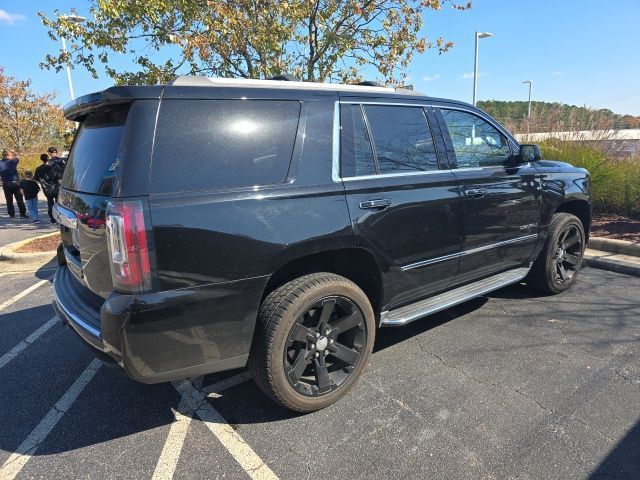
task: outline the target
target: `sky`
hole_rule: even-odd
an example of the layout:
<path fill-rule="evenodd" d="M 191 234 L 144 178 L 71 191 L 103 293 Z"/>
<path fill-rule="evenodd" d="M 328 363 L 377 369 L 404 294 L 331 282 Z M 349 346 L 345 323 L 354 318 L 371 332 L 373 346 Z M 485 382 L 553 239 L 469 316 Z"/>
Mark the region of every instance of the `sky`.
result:
<path fill-rule="evenodd" d="M 619 0 L 608 2 L 595 0 L 474 0 L 472 10 L 462 12 L 446 6 L 439 12 L 426 12 L 422 35 L 434 39 L 441 35 L 455 44 L 452 50 L 439 56 L 434 50 L 415 57 L 409 69 L 406 83 L 429 95 L 471 102 L 475 31 L 491 32 L 493 37 L 480 40 L 479 57 L 478 100 L 527 100 L 528 86 L 521 81 L 533 81 L 532 99 L 609 109 L 617 113 L 640 115 L 640 71 L 638 26 L 640 22 L 640 0 Z M 56 53 L 60 46 L 49 38 L 36 13 L 41 10 L 51 15 L 56 8 L 63 12 L 74 8 L 81 14 L 86 14 L 91 2 L 82 0 L 0 0 L 0 64 L 8 74 L 20 79 L 31 78 L 34 90 L 41 92 L 55 92 L 61 104 L 70 101 L 66 73 L 41 70 L 39 64 L 47 53 Z M 107 88 L 111 83 L 106 74 L 95 80 L 84 70 L 77 68 L 71 72 L 76 96 Z M 123 58 L 117 61 L 122 66 L 127 65 L 129 59 Z"/>

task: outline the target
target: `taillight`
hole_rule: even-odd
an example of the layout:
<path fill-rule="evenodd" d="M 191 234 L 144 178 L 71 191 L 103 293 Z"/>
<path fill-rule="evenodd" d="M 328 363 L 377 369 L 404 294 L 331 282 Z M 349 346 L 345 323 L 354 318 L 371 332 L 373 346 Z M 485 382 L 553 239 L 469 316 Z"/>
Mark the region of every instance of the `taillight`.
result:
<path fill-rule="evenodd" d="M 106 214 L 106 222 L 108 245 L 113 287 L 118 290 L 130 293 L 140 293 L 150 290 L 152 286 L 152 256 L 150 232 L 148 228 L 148 218 L 145 211 L 143 201 L 138 200 L 109 201 Z"/>

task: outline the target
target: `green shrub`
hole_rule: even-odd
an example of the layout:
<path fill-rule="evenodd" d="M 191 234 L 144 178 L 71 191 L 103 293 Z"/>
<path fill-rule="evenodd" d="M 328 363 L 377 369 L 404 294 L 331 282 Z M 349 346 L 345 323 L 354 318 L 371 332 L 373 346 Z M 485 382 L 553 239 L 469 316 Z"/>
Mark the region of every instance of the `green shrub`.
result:
<path fill-rule="evenodd" d="M 640 158 L 620 159 L 614 158 L 598 148 L 578 142 L 562 142 L 554 140 L 542 143 L 541 146 L 544 158 L 566 162 L 578 167 L 586 168 L 590 173 L 592 181 L 592 194 L 594 210 L 601 213 L 614 213 L 630 215 L 640 213 Z"/>

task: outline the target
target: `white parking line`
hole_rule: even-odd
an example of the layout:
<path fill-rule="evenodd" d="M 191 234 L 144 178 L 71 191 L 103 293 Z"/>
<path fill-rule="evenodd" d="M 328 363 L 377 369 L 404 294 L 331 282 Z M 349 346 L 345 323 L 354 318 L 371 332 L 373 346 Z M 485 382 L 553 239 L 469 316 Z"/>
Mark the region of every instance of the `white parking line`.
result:
<path fill-rule="evenodd" d="M 152 480 L 169 480 L 173 478 L 175 470 L 194 412 L 190 410 L 187 402 L 182 396 L 176 411 L 174 411 L 175 420 L 171 425 L 166 441 L 155 468 Z M 194 387 L 199 388 L 202 382 L 202 377 L 193 380 Z"/>
<path fill-rule="evenodd" d="M 2 368 L 25 349 L 27 347 L 36 340 L 43 334 L 50 329 L 53 325 L 57 323 L 57 316 L 54 316 L 44 324 L 32 333 L 25 339 L 12 348 L 12 349 L 1 357 L 0 358 L 0 368 Z"/>
<path fill-rule="evenodd" d="M 222 416 L 206 399 L 206 394 L 198 390 L 187 380 L 173 383 L 174 387 L 178 390 L 190 411 L 195 412 L 209 429 L 218 439 L 243 469 L 249 477 L 255 480 L 278 480 L 277 476 L 226 421 Z"/>
<path fill-rule="evenodd" d="M 53 278 L 52 276 L 40 281 L 18 294 L 11 298 L 0 304 L 0 311 L 21 299 L 27 295 L 35 290 L 42 285 L 49 282 Z"/>
<path fill-rule="evenodd" d="M 71 406 L 96 373 L 102 363 L 98 360 L 94 359 L 53 407 L 9 458 L 0 468 L 0 480 L 13 480 L 37 450 L 40 445 Z"/>
<path fill-rule="evenodd" d="M 239 374 L 230 377 L 220 381 L 208 386 L 201 389 L 201 391 L 211 398 L 218 398 L 221 396 L 219 392 L 221 392 L 227 389 L 231 388 L 248 380 L 251 379 L 251 375 L 249 371 L 246 371 Z"/>

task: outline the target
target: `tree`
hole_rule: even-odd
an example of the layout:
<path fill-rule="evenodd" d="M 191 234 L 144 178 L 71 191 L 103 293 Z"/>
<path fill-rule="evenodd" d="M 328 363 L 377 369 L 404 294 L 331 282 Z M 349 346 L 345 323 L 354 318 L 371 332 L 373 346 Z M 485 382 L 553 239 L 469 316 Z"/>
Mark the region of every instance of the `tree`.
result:
<path fill-rule="evenodd" d="M 68 54 L 47 55 L 41 64 L 43 68 L 61 70 L 68 62 L 82 66 L 97 78 L 99 65 L 118 84 L 143 84 L 164 83 L 178 73 L 201 74 L 226 77 L 265 78 L 288 73 L 307 81 L 346 80 L 360 79 L 363 67 L 375 70 L 382 81 L 393 84 L 401 81 L 414 53 L 434 48 L 443 54 L 454 45 L 441 37 L 431 41 L 420 35 L 425 10 L 440 10 L 445 4 L 461 11 L 470 8 L 471 2 L 460 4 L 453 0 L 140 0 L 91 0 L 91 18 L 83 23 L 73 22 L 57 13 L 51 18 L 42 12 L 38 13 L 54 41 L 61 36 L 73 40 Z M 133 71 L 116 71 L 111 62 L 116 54 L 131 55 L 138 67 Z"/>
<path fill-rule="evenodd" d="M 30 80 L 22 81 L 5 74 L 4 69 L 0 66 L 0 142 L 3 148 L 8 148 L 20 153 L 24 152 L 30 149 L 40 149 L 54 141 L 60 142 L 73 124 L 65 121 L 61 107 L 54 103 L 55 95 L 51 93 L 37 94 L 32 91 Z"/>

